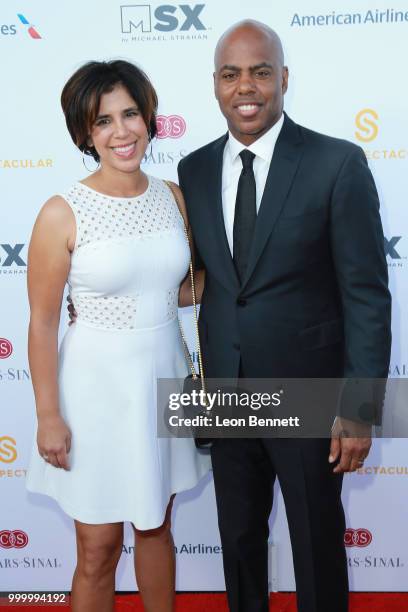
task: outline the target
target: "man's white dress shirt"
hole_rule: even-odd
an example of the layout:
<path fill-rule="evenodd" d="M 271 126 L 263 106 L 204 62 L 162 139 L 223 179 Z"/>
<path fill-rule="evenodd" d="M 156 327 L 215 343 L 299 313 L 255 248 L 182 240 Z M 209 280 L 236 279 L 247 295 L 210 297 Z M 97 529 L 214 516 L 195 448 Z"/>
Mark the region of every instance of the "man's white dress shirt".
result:
<path fill-rule="evenodd" d="M 258 213 L 265 186 L 268 173 L 276 142 L 282 127 L 284 120 L 284 115 L 282 114 L 279 120 L 262 136 L 249 146 L 247 147 L 241 143 L 229 132 L 229 138 L 225 146 L 223 156 L 222 181 L 222 203 L 224 220 L 226 233 L 231 253 L 233 256 L 233 229 L 238 183 L 242 168 L 242 163 L 239 153 L 246 148 L 255 155 L 253 166 L 256 184 L 256 205 Z"/>

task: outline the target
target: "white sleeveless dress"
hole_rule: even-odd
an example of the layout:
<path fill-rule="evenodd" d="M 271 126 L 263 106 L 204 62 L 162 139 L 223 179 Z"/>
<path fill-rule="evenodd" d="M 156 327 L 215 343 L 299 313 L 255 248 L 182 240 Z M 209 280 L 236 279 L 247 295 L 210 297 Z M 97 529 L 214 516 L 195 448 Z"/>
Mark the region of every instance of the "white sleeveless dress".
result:
<path fill-rule="evenodd" d="M 59 353 L 60 410 L 72 432 L 72 448 L 69 455 L 70 471 L 55 468 L 41 458 L 34 443 L 27 483 L 29 491 L 44 493 L 54 498 L 68 515 L 82 522 L 93 524 L 129 521 L 142 530 L 156 528 L 163 523 L 170 495 L 194 486 L 210 468 L 210 458 L 196 450 L 192 439 L 157 438 L 156 378 L 183 378 L 188 374 L 177 319 L 179 285 L 188 269 L 190 255 L 182 218 L 170 189 L 163 181 L 149 175 L 147 192 L 135 198 L 108 197 L 78 182 L 63 197 L 72 208 L 76 220 L 77 234 L 68 281 L 73 302 L 78 315 L 76 323 L 67 329 Z"/>

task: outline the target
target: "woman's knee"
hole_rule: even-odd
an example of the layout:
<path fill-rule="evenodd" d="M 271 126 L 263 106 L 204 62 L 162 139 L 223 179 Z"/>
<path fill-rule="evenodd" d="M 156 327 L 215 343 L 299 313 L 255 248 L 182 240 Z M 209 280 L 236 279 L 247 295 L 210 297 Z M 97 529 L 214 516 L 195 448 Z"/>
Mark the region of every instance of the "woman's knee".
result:
<path fill-rule="evenodd" d="M 118 562 L 122 551 L 123 535 L 119 533 L 106 534 L 90 533 L 86 534 L 82 533 L 77 538 L 78 562 L 78 570 L 89 579 L 96 579 L 108 575 L 115 571 Z"/>
<path fill-rule="evenodd" d="M 162 525 L 156 528 L 148 530 L 141 530 L 137 529 L 133 526 L 135 534 L 136 540 L 145 541 L 151 541 L 160 542 L 164 543 L 172 541 L 171 526 L 171 522 L 169 517 L 166 517 L 166 519 Z"/>
<path fill-rule="evenodd" d="M 143 539 L 148 539 L 150 538 L 156 541 L 172 541 L 171 526 L 171 515 L 172 507 L 175 495 L 173 495 L 170 500 L 168 505 L 163 523 L 158 527 L 153 529 L 147 530 L 142 530 L 138 529 L 133 525 L 134 530 L 136 539 L 140 538 Z"/>
<path fill-rule="evenodd" d="M 141 530 L 134 528 L 136 540 L 143 540 L 141 541 L 153 540 L 156 542 L 166 542 L 172 540 L 171 529 L 171 523 L 166 521 L 164 524 L 157 528 L 148 530 Z"/>

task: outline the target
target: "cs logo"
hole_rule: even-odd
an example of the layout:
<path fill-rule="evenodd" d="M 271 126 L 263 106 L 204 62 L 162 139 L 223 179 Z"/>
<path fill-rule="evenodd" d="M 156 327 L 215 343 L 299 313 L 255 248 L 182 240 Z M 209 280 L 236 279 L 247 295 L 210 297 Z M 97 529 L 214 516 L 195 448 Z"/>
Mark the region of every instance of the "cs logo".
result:
<path fill-rule="evenodd" d="M 372 536 L 371 532 L 367 529 L 363 528 L 356 529 L 348 528 L 345 532 L 344 539 L 344 543 L 346 547 L 367 547 L 372 541 Z"/>
<path fill-rule="evenodd" d="M 170 138 L 175 139 L 179 138 L 185 134 L 186 128 L 186 122 L 181 116 L 175 115 L 166 116 L 162 115 L 158 115 L 156 119 L 157 123 L 157 138 L 159 139 Z"/>
<path fill-rule="evenodd" d="M 358 140 L 365 143 L 370 142 L 376 138 L 379 130 L 378 126 L 376 122 L 379 118 L 377 113 L 372 109 L 362 109 L 357 115 L 355 119 L 355 123 L 359 131 L 355 131 L 355 135 Z"/>
<path fill-rule="evenodd" d="M 12 343 L 8 340 L 4 338 L 0 338 L 0 359 L 4 359 L 9 358 L 13 351 L 13 348 Z"/>
<path fill-rule="evenodd" d="M 9 436 L 0 436 L 0 462 L 7 463 L 11 463 L 15 461 L 17 457 L 16 440 Z"/>
<path fill-rule="evenodd" d="M 206 30 L 199 16 L 205 5 L 199 4 L 192 6 L 185 4 L 177 6 L 169 5 L 161 5 L 156 8 L 153 13 L 155 21 L 152 20 L 152 7 L 147 3 L 142 5 L 127 5 L 121 6 L 121 20 L 123 33 L 131 34 L 133 30 L 141 29 L 142 32 L 152 32 L 152 27 L 156 30 L 162 32 L 172 32 L 179 28 L 180 31 L 187 31 L 194 27 L 197 30 Z"/>
<path fill-rule="evenodd" d="M 5 549 L 16 548 L 24 548 L 28 543 L 28 535 L 24 531 L 20 530 L 0 530 L 0 547 Z"/>

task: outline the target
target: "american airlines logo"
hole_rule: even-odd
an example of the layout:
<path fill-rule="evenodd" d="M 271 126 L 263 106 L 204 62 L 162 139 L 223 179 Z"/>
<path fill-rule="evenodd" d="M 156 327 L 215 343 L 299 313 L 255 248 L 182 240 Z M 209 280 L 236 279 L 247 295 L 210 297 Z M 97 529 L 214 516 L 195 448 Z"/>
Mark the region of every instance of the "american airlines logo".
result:
<path fill-rule="evenodd" d="M 189 5 L 185 4 L 179 5 L 160 5 L 153 9 L 152 5 L 148 4 L 141 5 L 121 5 L 121 25 L 122 33 L 126 34 L 130 34 L 138 32 L 149 33 L 155 30 L 159 32 L 172 32 L 177 30 L 186 32 L 192 29 L 202 31 L 207 29 L 201 19 L 201 14 L 205 6 L 204 4 Z"/>

